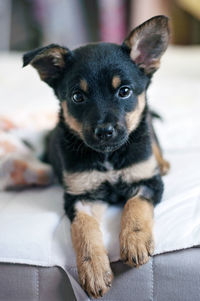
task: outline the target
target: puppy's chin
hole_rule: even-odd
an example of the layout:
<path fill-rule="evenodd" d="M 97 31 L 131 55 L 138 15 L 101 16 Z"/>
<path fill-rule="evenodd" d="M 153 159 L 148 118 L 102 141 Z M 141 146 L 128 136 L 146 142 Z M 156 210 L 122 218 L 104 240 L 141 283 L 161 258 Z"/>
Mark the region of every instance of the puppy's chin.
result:
<path fill-rule="evenodd" d="M 121 147 L 127 142 L 127 138 L 126 137 L 122 139 L 115 143 L 111 143 L 97 144 L 87 143 L 89 142 L 85 141 L 85 144 L 90 148 L 96 151 L 97 152 L 105 153 L 112 152 L 116 151 L 117 150 Z"/>

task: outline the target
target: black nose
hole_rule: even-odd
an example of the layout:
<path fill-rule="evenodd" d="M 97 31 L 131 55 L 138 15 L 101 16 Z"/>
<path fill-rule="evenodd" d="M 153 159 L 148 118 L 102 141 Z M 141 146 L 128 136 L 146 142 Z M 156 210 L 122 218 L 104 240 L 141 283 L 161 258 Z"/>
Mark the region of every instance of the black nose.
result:
<path fill-rule="evenodd" d="M 96 127 L 94 132 L 95 136 L 98 140 L 108 140 L 112 138 L 114 136 L 115 132 L 114 127 L 110 124 L 103 124 L 105 125 L 100 125 Z"/>

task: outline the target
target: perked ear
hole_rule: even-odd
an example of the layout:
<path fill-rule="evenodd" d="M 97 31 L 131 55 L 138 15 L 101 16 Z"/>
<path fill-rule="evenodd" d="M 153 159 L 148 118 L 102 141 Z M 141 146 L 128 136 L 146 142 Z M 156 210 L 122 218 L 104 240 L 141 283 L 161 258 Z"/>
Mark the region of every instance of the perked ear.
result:
<path fill-rule="evenodd" d="M 23 57 L 23 67 L 29 65 L 27 64 L 31 64 L 34 68 L 36 68 L 39 74 L 41 79 L 51 86 L 54 86 L 56 80 L 59 78 L 63 71 L 65 67 L 66 57 L 70 52 L 70 50 L 66 48 L 55 44 L 51 44 L 51 45 L 33 50 L 34 51 L 27 52 Z"/>
<path fill-rule="evenodd" d="M 125 40 L 124 43 L 130 50 L 130 55 L 132 60 L 137 64 L 139 68 L 143 69 L 146 74 L 151 74 L 156 71 L 159 67 L 161 57 L 167 48 L 169 40 L 169 33 L 168 18 L 165 16 L 159 15 L 161 16 L 156 16 L 148 20 L 139 26 L 134 29 Z"/>

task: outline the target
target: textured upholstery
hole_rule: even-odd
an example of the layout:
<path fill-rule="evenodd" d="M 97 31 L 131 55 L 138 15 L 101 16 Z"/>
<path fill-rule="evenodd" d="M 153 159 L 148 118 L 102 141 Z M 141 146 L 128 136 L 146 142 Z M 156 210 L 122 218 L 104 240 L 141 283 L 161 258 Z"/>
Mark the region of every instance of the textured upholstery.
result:
<path fill-rule="evenodd" d="M 0 301 L 74 301 L 76 300 L 67 276 L 64 271 L 59 268 L 55 267 L 48 268 L 25 265 L 13 264 L 6 264 L 0 263 Z"/>
<path fill-rule="evenodd" d="M 101 300 L 104 301 L 191 301 L 200 301 L 200 251 L 198 247 L 190 249 L 154 256 L 149 263 L 137 269 L 132 269 L 120 262 L 113 263 L 112 268 L 115 276 L 112 288 Z M 0 263 L 0 301 L 76 301 L 67 275 L 59 268 L 55 267 L 47 268 L 24 265 L 4 264 Z M 89 301 L 90 299 L 82 297 L 76 300 L 79 301 Z"/>

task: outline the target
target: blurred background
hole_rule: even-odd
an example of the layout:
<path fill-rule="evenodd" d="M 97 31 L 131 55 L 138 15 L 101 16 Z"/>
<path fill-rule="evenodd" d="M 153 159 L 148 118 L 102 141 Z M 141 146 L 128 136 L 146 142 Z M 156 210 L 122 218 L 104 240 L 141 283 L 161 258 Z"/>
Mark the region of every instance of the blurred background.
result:
<path fill-rule="evenodd" d="M 36 71 L 30 65 L 22 69 L 22 54 L 28 50 L 52 43 L 57 43 L 72 48 L 91 41 L 105 41 L 121 43 L 131 29 L 155 15 L 164 14 L 170 17 L 171 37 L 171 44 L 161 61 L 161 68 L 155 73 L 152 84 L 148 90 L 148 97 L 151 107 L 162 115 L 164 122 L 155 121 L 155 125 L 160 134 L 161 144 L 167 153 L 175 150 L 200 150 L 199 130 L 194 129 L 200 129 L 200 0 L 0 0 L 0 135 L 1 129 L 6 130 L 13 127 L 21 127 L 25 130 L 32 128 L 39 130 L 53 127 L 57 117 L 58 103 L 53 92 L 45 83 L 40 80 Z"/>
<path fill-rule="evenodd" d="M 171 43 L 177 45 L 185 45 L 200 44 L 200 0 L 0 0 L 0 50 L 8 51 L 13 50 L 18 51 L 22 51 L 38 47 L 52 42 L 57 43 L 73 48 L 81 44 L 93 41 L 107 41 L 121 43 L 129 30 L 151 17 L 158 14 L 164 14 L 170 17 L 172 34 Z"/>

